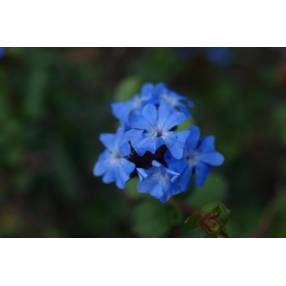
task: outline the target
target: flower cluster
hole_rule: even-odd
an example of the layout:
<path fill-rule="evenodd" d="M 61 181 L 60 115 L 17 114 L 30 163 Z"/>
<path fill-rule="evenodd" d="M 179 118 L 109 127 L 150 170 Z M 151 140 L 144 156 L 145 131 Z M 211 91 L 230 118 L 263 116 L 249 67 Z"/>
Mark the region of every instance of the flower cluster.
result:
<path fill-rule="evenodd" d="M 202 137 L 198 126 L 192 126 L 184 131 L 178 131 L 177 127 L 187 120 L 191 115 L 190 109 L 193 105 L 192 101 L 181 95 L 168 89 L 165 84 L 145 84 L 140 93 L 127 102 L 114 103 L 112 107 L 113 115 L 119 120 L 121 125 L 115 134 L 101 134 L 100 139 L 106 149 L 100 156 L 94 168 L 94 176 L 103 176 L 103 182 L 108 184 L 113 182 L 122 190 L 130 177 L 139 176 L 138 188 L 139 192 L 148 194 L 164 202 L 173 196 L 186 191 L 193 175 L 195 175 L 195 182 L 198 187 L 203 185 L 211 169 L 222 164 L 224 160 L 223 156 L 215 150 L 215 140 L 213 136 Z"/>

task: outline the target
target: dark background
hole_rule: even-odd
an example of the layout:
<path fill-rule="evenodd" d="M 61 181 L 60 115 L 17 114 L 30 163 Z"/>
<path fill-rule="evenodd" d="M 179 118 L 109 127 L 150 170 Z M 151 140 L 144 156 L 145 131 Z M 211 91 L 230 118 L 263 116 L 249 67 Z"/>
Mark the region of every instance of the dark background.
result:
<path fill-rule="evenodd" d="M 146 82 L 164 82 L 171 88 L 187 96 L 194 101 L 193 121 L 202 128 L 203 135 L 214 134 L 217 140 L 217 148 L 225 157 L 225 164 L 214 171 L 203 188 L 195 189 L 192 185 L 189 192 L 176 198 L 198 208 L 223 201 L 231 211 L 227 232 L 232 237 L 249 237 L 253 236 L 286 237 L 286 50 L 270 48 L 200 48 L 70 48 L 9 48 L 0 52 L 0 237 L 200 237 L 204 234 L 198 229 L 193 230 L 185 223 L 186 215 L 170 204 L 162 204 L 150 197 L 136 192 L 136 182 L 132 181 L 123 192 L 112 185 L 104 185 L 99 178 L 92 177 L 92 168 L 103 148 L 98 139 L 100 132 L 114 132 L 118 122 L 111 115 L 110 103 L 116 100 L 124 100 L 140 90 L 141 85 Z"/>

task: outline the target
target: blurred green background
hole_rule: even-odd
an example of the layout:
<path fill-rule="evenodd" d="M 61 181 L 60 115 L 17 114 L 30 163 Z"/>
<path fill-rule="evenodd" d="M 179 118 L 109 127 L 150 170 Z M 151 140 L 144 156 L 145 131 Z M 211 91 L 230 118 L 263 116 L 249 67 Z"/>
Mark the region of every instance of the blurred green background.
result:
<path fill-rule="evenodd" d="M 110 103 L 116 100 L 125 100 L 138 91 L 144 82 L 164 82 L 171 88 L 191 98 L 195 104 L 193 121 L 201 127 L 204 135 L 215 134 L 217 141 L 217 149 L 225 155 L 225 164 L 214 171 L 203 188 L 196 189 L 191 185 L 188 193 L 178 196 L 178 199 L 196 207 L 202 208 L 218 202 L 224 202 L 231 212 L 226 232 L 232 237 L 286 237 L 286 49 L 255 48 L 207 49 L 203 48 L 8 48 L 0 59 L 0 237 L 201 237 L 205 235 L 198 229 L 192 229 L 184 222 L 188 216 L 172 205 L 160 203 L 148 196 L 136 192 L 136 181 L 131 181 L 124 192 L 111 185 L 104 185 L 99 178 L 92 177 L 92 168 L 103 148 L 98 139 L 100 132 L 114 132 L 118 122 L 111 115 Z"/>

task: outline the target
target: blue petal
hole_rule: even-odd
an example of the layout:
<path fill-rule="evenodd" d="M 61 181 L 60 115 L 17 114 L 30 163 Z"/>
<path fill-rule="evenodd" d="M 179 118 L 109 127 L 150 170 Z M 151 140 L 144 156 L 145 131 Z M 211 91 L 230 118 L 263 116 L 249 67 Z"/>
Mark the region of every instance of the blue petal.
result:
<path fill-rule="evenodd" d="M 211 169 L 211 167 L 206 164 L 202 163 L 200 163 L 196 166 L 195 170 L 196 176 L 196 183 L 197 187 L 202 187 L 204 183 L 208 176 Z"/>
<path fill-rule="evenodd" d="M 187 189 L 189 185 L 192 178 L 192 167 L 187 167 L 189 168 L 185 168 L 185 169 L 182 173 L 178 178 L 176 182 L 177 190 L 174 194 L 182 193 L 183 192 L 187 191 Z"/>
<path fill-rule="evenodd" d="M 125 102 L 115 103 L 112 104 L 112 111 L 113 115 L 117 118 L 122 122 L 127 122 L 129 114 L 132 108 L 132 103 L 129 101 Z"/>
<path fill-rule="evenodd" d="M 147 193 L 149 194 L 153 188 L 155 188 L 158 184 L 158 182 L 155 178 L 151 176 L 152 177 L 148 177 L 140 182 L 139 181 L 138 187 L 138 191 L 142 193 Z"/>
<path fill-rule="evenodd" d="M 125 186 L 126 182 L 130 179 L 130 175 L 135 169 L 135 164 L 132 163 L 125 159 L 121 159 L 120 162 L 120 163 L 115 169 L 116 184 L 118 188 L 123 189 Z"/>
<path fill-rule="evenodd" d="M 161 102 L 159 106 L 158 115 L 158 125 L 161 127 L 163 127 L 165 123 L 165 122 L 171 113 L 174 109 L 174 108 L 169 105 L 166 104 Z"/>
<path fill-rule="evenodd" d="M 185 142 L 187 137 L 189 133 L 188 131 L 183 131 L 181 132 L 169 132 L 169 134 L 164 140 L 170 152 L 176 159 L 180 159 L 183 157 L 184 151 Z"/>
<path fill-rule="evenodd" d="M 186 141 L 186 153 L 190 153 L 189 152 L 194 150 L 196 147 L 199 141 L 200 137 L 200 130 L 197 126 L 193 126 L 189 128 L 189 135 Z"/>
<path fill-rule="evenodd" d="M 164 158 L 168 166 L 168 169 L 170 169 L 180 174 L 181 174 L 188 165 L 187 161 L 183 159 L 181 159 L 179 160 L 174 158 L 170 152 L 166 152 L 165 156 Z"/>
<path fill-rule="evenodd" d="M 122 157 L 125 157 L 130 155 L 131 151 L 131 150 L 130 146 L 128 142 L 124 142 L 126 143 L 121 144 L 119 148 L 119 152 Z"/>
<path fill-rule="evenodd" d="M 144 107 L 142 111 L 142 114 L 146 121 L 152 126 L 154 126 L 156 124 L 158 115 L 157 108 L 152 104 L 148 104 L 145 106 Z"/>
<path fill-rule="evenodd" d="M 94 167 L 93 172 L 94 176 L 102 176 L 107 170 L 108 172 L 109 167 L 109 163 L 108 160 L 98 160 Z"/>
<path fill-rule="evenodd" d="M 130 129 L 132 130 L 128 130 L 125 135 L 127 140 L 129 140 L 133 143 L 134 142 L 136 142 L 142 139 L 144 130 Z"/>
<path fill-rule="evenodd" d="M 204 153 L 200 154 L 200 160 L 203 162 L 208 164 L 212 166 L 219 166 L 223 164 L 224 160 L 224 158 L 220 153 L 216 152 L 211 152 L 213 153 Z"/>
<path fill-rule="evenodd" d="M 147 178 L 148 176 L 147 171 L 142 168 L 137 168 L 137 173 L 140 181 L 142 181 L 142 180 Z"/>
<path fill-rule="evenodd" d="M 103 182 L 107 184 L 112 183 L 115 179 L 115 174 L 113 169 L 109 169 L 104 175 L 103 178 Z"/>
<path fill-rule="evenodd" d="M 139 129 L 144 130 L 150 130 L 152 127 L 148 121 L 143 116 L 138 114 L 133 114 L 135 115 L 130 116 L 129 120 L 129 124 L 131 128 Z"/>
<path fill-rule="evenodd" d="M 147 84 L 144 84 L 141 90 L 141 95 L 144 99 L 145 96 L 145 98 L 149 98 L 151 97 L 154 90 L 154 85 L 150 83 L 145 83 Z"/>
<path fill-rule="evenodd" d="M 178 104 L 179 109 L 185 114 L 186 118 L 189 118 L 191 115 L 191 113 L 189 109 L 183 104 Z"/>
<path fill-rule="evenodd" d="M 115 146 L 115 136 L 116 138 L 115 134 L 110 134 L 104 133 L 106 134 L 101 134 L 100 136 L 100 140 L 107 149 L 111 151 L 114 150 Z"/>
<path fill-rule="evenodd" d="M 167 199 L 167 193 L 165 193 L 165 191 L 162 185 L 158 183 L 157 186 L 156 184 L 152 190 L 151 188 L 150 195 L 160 200 L 161 202 L 165 202 Z"/>
<path fill-rule="evenodd" d="M 171 133 L 168 137 L 164 139 L 165 143 L 168 148 L 168 149 L 172 155 L 175 159 L 181 159 L 183 155 L 183 146 L 176 141 L 176 135 L 173 133 Z"/>
<path fill-rule="evenodd" d="M 152 166 L 155 167 L 159 168 L 162 167 L 162 164 L 155 160 L 152 161 Z"/>
<path fill-rule="evenodd" d="M 134 142 L 133 145 L 133 146 L 138 154 L 141 156 L 142 156 L 148 151 L 152 153 L 154 155 L 158 148 L 164 144 L 164 141 L 162 140 L 163 139 L 146 136 L 139 141 Z"/>
<path fill-rule="evenodd" d="M 209 152 L 211 152 L 215 150 L 215 140 L 214 136 L 207 136 L 203 138 L 201 142 L 199 147 L 199 151 L 200 151 L 204 153 Z"/>
<path fill-rule="evenodd" d="M 163 83 L 158 83 L 155 87 L 154 93 L 159 96 L 163 93 L 168 93 L 169 90 L 168 90 L 167 86 Z"/>
<path fill-rule="evenodd" d="M 138 191 L 142 193 L 147 193 L 163 202 L 165 202 L 167 198 L 166 194 L 164 191 L 163 185 L 162 185 L 160 181 L 155 178 L 151 176 L 151 177 L 139 182 L 138 187 Z"/>
<path fill-rule="evenodd" d="M 170 169 L 166 169 L 166 172 L 169 176 L 171 182 L 174 183 L 176 181 L 180 174 L 176 172 L 175 171 Z"/>
<path fill-rule="evenodd" d="M 126 137 L 126 133 L 125 128 L 121 126 L 121 127 L 118 128 L 115 135 L 114 140 L 114 146 L 117 148 L 121 146 L 119 145 L 126 144 L 128 142 L 128 138 Z"/>
<path fill-rule="evenodd" d="M 158 96 L 155 91 L 155 87 L 154 85 L 149 83 L 144 85 L 141 91 L 141 96 L 143 103 L 148 104 L 146 103 L 158 104 L 159 100 Z"/>
<path fill-rule="evenodd" d="M 189 130 L 185 130 L 187 131 L 180 131 L 175 133 L 176 135 L 177 141 L 178 141 L 185 145 L 186 144 L 186 140 L 187 140 L 190 134 Z"/>
<path fill-rule="evenodd" d="M 166 119 L 164 123 L 164 128 L 165 130 L 169 130 L 183 123 L 186 119 L 186 115 L 184 113 L 180 112 L 179 112 L 174 109 Z"/>
<path fill-rule="evenodd" d="M 126 159 L 122 158 L 124 159 L 121 159 L 120 163 L 122 168 L 123 168 L 126 174 L 129 175 L 134 171 L 136 167 L 134 163 L 131 162 Z"/>

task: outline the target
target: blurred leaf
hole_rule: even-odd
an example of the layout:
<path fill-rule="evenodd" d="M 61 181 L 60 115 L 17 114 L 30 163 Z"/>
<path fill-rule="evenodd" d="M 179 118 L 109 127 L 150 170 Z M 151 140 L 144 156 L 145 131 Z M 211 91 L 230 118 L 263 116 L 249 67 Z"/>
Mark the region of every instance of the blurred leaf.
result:
<path fill-rule="evenodd" d="M 127 184 L 126 183 L 125 191 L 130 197 L 135 199 L 143 196 L 142 195 L 142 194 L 138 192 L 137 188 L 138 180 L 137 178 L 132 178 L 134 179 L 129 180 Z"/>
<path fill-rule="evenodd" d="M 30 117 L 36 117 L 43 116 L 44 108 L 44 99 L 46 88 L 46 86 L 48 82 L 48 75 L 47 71 L 43 65 L 41 65 L 34 68 L 34 69 L 30 75 L 28 81 L 28 83 L 26 95 L 24 98 L 24 110 L 26 115 Z"/>
<path fill-rule="evenodd" d="M 136 63 L 136 71 L 145 81 L 158 82 L 163 81 L 167 82 L 171 78 L 175 76 L 183 67 L 180 63 L 180 61 L 174 49 L 169 48 L 164 49 L 152 49 L 148 50 L 146 54 Z"/>
<path fill-rule="evenodd" d="M 213 204 L 214 203 L 218 203 L 225 200 L 227 195 L 227 191 L 228 187 L 225 178 L 221 175 L 213 173 L 209 177 L 202 188 L 197 188 L 193 193 L 188 199 L 189 202 L 192 206 L 200 208 L 204 206 L 209 203 Z"/>
<path fill-rule="evenodd" d="M 186 220 L 186 222 L 185 223 L 193 229 L 198 228 L 201 224 L 201 215 L 197 213 L 196 213 L 192 215 Z"/>
<path fill-rule="evenodd" d="M 189 127 L 194 124 L 194 122 L 193 118 L 188 118 L 184 123 L 178 126 L 177 130 L 179 131 L 183 131 L 189 129 L 187 128 L 191 128 Z"/>
<path fill-rule="evenodd" d="M 273 114 L 274 118 L 274 122 L 276 126 L 278 131 L 278 135 L 283 143 L 286 144 L 286 123 L 285 125 L 286 119 L 286 103 L 285 103 L 277 106 L 277 107 Z"/>
<path fill-rule="evenodd" d="M 133 218 L 134 216 L 134 230 L 139 236 L 144 237 L 161 237 L 166 235 L 172 226 L 180 222 L 182 218 L 181 213 L 177 209 L 167 205 L 152 201 L 148 202 L 144 202 L 135 208 Z"/>
<path fill-rule="evenodd" d="M 66 150 L 62 144 L 58 143 L 59 144 L 55 144 L 53 151 L 54 156 L 52 160 L 51 164 L 53 164 L 54 172 L 55 177 L 58 181 L 60 188 L 65 196 L 66 199 L 75 199 L 78 194 L 79 186 L 78 177 L 75 168 L 74 164 L 68 154 Z"/>
<path fill-rule="evenodd" d="M 116 101 L 124 101 L 128 100 L 134 95 L 140 92 L 141 86 L 141 81 L 139 77 L 133 76 L 134 77 L 129 77 L 123 80 L 119 85 L 116 91 L 115 92 L 115 97 Z"/>

